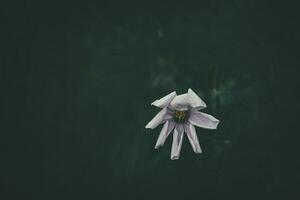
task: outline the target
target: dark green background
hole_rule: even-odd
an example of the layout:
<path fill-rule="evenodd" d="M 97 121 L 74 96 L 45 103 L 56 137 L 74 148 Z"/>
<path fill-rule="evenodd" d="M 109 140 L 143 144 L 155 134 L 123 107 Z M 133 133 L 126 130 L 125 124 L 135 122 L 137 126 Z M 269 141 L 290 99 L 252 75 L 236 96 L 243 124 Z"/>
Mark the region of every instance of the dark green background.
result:
<path fill-rule="evenodd" d="M 116 1 L 85 3 L 12 2 L 1 5 L 1 18 L 5 20 L 1 24 L 1 96 L 0 181 L 0 199 L 182 199 L 286 199 L 295 195 L 299 186 L 299 131 L 297 131 L 299 103 L 299 6 L 286 1 L 248 0 L 200 1 L 196 4 L 173 2 L 168 3 Z M 189 87 L 198 93 L 208 105 L 205 111 L 217 117 L 221 122 L 217 130 L 207 130 L 196 128 L 203 151 L 201 155 L 194 154 L 186 137 L 179 161 L 170 161 L 171 138 L 168 139 L 164 147 L 158 150 L 153 148 L 161 128 L 145 131 L 144 126 L 159 110 L 149 105 L 152 101 L 175 90 L 179 93 L 186 92 Z"/>

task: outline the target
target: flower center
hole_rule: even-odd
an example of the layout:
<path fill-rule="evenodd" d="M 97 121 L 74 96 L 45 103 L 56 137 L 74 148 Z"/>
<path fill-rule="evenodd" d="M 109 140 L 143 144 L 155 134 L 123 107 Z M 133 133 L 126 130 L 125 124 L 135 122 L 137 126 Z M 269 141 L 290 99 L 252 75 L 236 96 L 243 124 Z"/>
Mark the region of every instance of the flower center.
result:
<path fill-rule="evenodd" d="M 189 114 L 188 111 L 181 111 L 175 110 L 174 115 L 174 119 L 175 121 L 180 123 L 185 122 L 188 118 Z"/>

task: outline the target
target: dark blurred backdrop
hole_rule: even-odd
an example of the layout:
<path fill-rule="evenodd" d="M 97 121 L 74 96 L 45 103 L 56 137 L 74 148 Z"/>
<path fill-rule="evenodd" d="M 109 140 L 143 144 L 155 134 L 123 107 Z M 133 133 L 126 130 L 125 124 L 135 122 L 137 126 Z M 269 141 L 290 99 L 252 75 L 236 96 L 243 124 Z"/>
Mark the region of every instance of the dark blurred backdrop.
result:
<path fill-rule="evenodd" d="M 299 114 L 299 66 L 300 62 L 299 47 L 299 5 L 287 1 L 249 0 L 212 0 L 193 3 L 172 2 L 168 3 L 120 1 L 107 1 L 60 3 L 35 1 L 14 1 L 1 3 L 1 31 L 0 112 L 2 117 L 0 131 L 0 199 L 198 199 L 288 199 L 296 196 L 299 185 L 299 132 L 297 128 Z M 201 155 L 194 154 L 186 137 L 179 161 L 170 161 L 171 139 L 169 137 L 164 147 L 158 150 L 153 148 L 161 128 L 145 131 L 144 126 L 159 110 L 150 106 L 150 102 L 175 90 L 179 93 L 185 92 L 189 87 L 198 93 L 209 106 L 204 110 L 221 120 L 218 130 L 210 131 L 196 128 L 203 151 Z"/>

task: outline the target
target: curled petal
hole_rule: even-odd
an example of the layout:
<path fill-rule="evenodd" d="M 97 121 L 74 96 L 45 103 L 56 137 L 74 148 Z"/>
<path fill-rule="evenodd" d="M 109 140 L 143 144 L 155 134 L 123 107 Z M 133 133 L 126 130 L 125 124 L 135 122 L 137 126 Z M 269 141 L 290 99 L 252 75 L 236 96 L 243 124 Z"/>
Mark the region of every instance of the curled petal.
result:
<path fill-rule="evenodd" d="M 189 103 L 191 107 L 196 109 L 199 110 L 197 109 L 202 109 L 206 107 L 206 105 L 202 99 L 191 89 L 188 89 L 188 91 Z"/>
<path fill-rule="evenodd" d="M 193 125 L 189 123 L 186 123 L 184 127 L 184 128 L 189 140 L 194 152 L 197 153 L 202 153 L 202 152 L 198 139 L 195 129 Z"/>
<path fill-rule="evenodd" d="M 188 94 L 182 94 L 177 96 L 170 102 L 170 106 L 172 109 L 179 110 L 187 110 L 189 106 L 189 98 Z"/>
<path fill-rule="evenodd" d="M 184 130 L 181 124 L 180 126 L 176 126 L 174 130 L 173 137 L 172 147 L 171 152 L 171 160 L 175 160 L 179 159 L 179 157 L 181 149 L 183 138 L 184 132 Z"/>
<path fill-rule="evenodd" d="M 188 93 L 176 96 L 170 103 L 170 107 L 173 109 L 180 110 L 186 110 L 190 107 L 196 110 L 202 109 L 206 107 L 206 105 L 202 100 L 192 89 L 188 89 Z"/>
<path fill-rule="evenodd" d="M 159 147 L 164 145 L 166 139 L 170 133 L 174 128 L 175 126 L 175 122 L 172 120 L 168 120 L 164 125 L 161 131 L 155 146 L 155 149 L 158 149 Z"/>
<path fill-rule="evenodd" d="M 168 106 L 169 104 L 173 99 L 176 95 L 176 92 L 175 91 L 158 100 L 156 100 L 152 103 L 150 104 L 160 108 L 164 108 Z"/>
<path fill-rule="evenodd" d="M 167 108 L 162 109 L 145 127 L 146 128 L 154 129 L 155 128 L 161 123 L 162 123 L 165 116 L 167 112 Z"/>
<path fill-rule="evenodd" d="M 197 111 L 193 111 L 190 116 L 189 121 L 191 124 L 196 126 L 208 129 L 216 129 L 220 121 L 214 117 L 208 114 Z"/>

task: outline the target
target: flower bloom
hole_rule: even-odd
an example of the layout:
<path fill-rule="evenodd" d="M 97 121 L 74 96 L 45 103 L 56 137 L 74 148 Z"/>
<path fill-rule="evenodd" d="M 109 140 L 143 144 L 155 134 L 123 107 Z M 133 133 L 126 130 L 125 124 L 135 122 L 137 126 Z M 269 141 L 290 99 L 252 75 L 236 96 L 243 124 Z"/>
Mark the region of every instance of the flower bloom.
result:
<path fill-rule="evenodd" d="M 202 153 L 202 152 L 194 126 L 196 126 L 208 129 L 216 129 L 218 125 L 219 120 L 208 114 L 198 111 L 206 107 L 206 105 L 196 93 L 192 89 L 188 89 L 188 93 L 177 95 L 175 91 L 158 100 L 154 101 L 151 105 L 158 107 L 163 109 L 146 125 L 145 129 L 146 128 L 154 129 L 160 124 L 164 124 L 162 128 L 159 136 L 155 146 L 156 149 L 164 145 L 165 141 L 169 134 L 173 131 L 173 139 L 171 153 L 171 160 L 175 160 L 179 159 L 184 133 L 185 132 L 195 153 Z"/>

